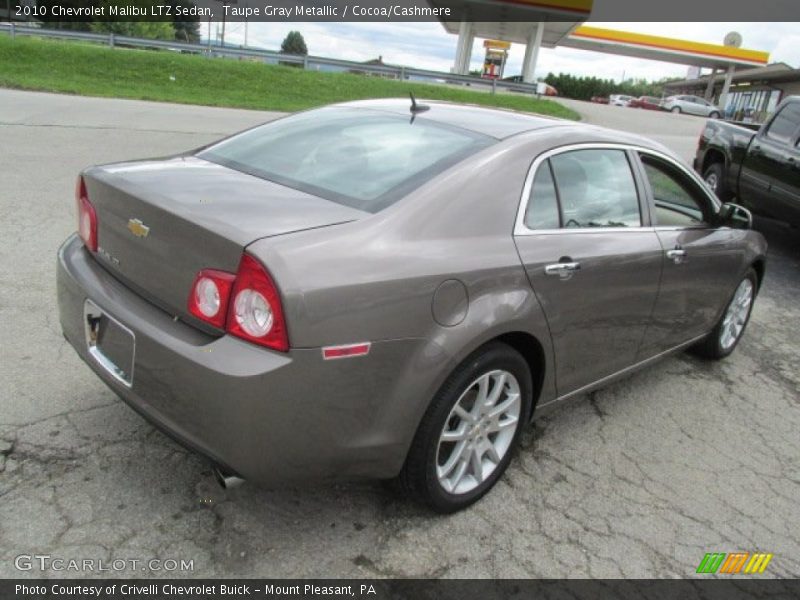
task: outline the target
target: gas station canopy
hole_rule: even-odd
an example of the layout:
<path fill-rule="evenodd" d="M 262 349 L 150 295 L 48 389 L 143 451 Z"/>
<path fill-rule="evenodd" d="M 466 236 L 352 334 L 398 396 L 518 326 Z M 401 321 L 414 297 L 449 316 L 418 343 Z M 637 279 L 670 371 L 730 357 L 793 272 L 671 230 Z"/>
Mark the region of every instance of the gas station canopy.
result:
<path fill-rule="evenodd" d="M 525 82 L 532 82 L 539 49 L 542 45 L 551 48 L 563 42 L 569 34 L 588 18 L 591 12 L 593 0 L 492 0 L 427 0 L 434 8 L 450 8 L 450 14 L 459 15 L 459 19 L 449 20 L 440 19 L 443 26 L 449 33 L 459 34 L 453 72 L 463 74 L 469 73 L 474 37 L 499 40 L 524 44 L 526 49 L 523 62 L 522 77 Z"/>
<path fill-rule="evenodd" d="M 731 66 L 741 67 L 765 66 L 768 61 L 770 53 L 730 46 L 704 43 L 678 39 L 598 28 L 583 25 L 577 28 L 557 44 L 560 46 L 646 59 L 710 68 L 727 69 Z"/>
<path fill-rule="evenodd" d="M 582 25 L 590 16 L 594 0 L 427 0 L 434 7 L 449 7 L 453 14 L 461 16 L 459 20 L 440 20 L 445 30 L 459 36 L 453 72 L 464 74 L 469 72 L 471 55 L 475 37 L 525 44 L 525 54 L 522 67 L 522 77 L 524 82 L 535 83 L 534 73 L 540 47 L 553 48 L 559 46 L 714 69 L 728 70 L 729 78 L 736 67 L 766 66 L 770 53 L 736 47 L 737 41 L 729 45 L 722 45 L 605 29 Z"/>
<path fill-rule="evenodd" d="M 531 32 L 537 25 L 538 21 L 531 22 L 476 22 L 471 24 L 474 36 L 479 38 L 501 40 L 514 43 L 527 44 L 530 38 Z M 583 22 L 581 21 L 543 21 L 542 47 L 552 48 L 562 43 L 569 34 Z M 442 21 L 442 24 L 447 32 L 454 34 L 459 34 L 462 22 Z"/>

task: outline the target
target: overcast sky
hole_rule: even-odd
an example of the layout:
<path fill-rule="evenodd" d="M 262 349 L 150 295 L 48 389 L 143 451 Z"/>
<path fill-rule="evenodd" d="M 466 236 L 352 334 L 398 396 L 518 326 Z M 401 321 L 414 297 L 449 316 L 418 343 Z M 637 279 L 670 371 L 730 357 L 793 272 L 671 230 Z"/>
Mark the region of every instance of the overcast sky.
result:
<path fill-rule="evenodd" d="M 249 23 L 248 28 L 248 44 L 276 51 L 287 32 L 293 29 L 299 30 L 305 38 L 310 54 L 358 61 L 362 61 L 382 56 L 385 63 L 444 71 L 449 71 L 453 64 L 457 36 L 448 34 L 438 22 L 402 24 L 368 23 L 299 23 Z M 590 23 L 595 26 L 721 44 L 726 33 L 733 30 L 740 32 L 743 38 L 742 47 L 770 52 L 770 62 L 784 61 L 794 67 L 800 66 L 800 23 Z M 594 75 L 619 81 L 624 77 L 655 79 L 670 76 L 686 76 L 686 66 L 565 48 L 541 50 L 536 71 L 537 78 L 552 72 L 566 72 L 578 75 Z M 512 44 L 505 75 L 520 73 L 524 47 L 520 44 Z M 244 40 L 244 23 L 228 23 L 226 27 L 226 41 L 241 44 Z M 476 39 L 472 59 L 472 69 L 480 68 L 483 56 L 482 39 Z"/>

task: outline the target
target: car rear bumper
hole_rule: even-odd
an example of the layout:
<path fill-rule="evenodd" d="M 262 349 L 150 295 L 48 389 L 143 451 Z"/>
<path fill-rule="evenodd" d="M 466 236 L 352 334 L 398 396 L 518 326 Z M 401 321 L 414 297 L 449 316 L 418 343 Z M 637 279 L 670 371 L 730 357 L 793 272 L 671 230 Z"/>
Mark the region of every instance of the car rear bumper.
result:
<path fill-rule="evenodd" d="M 250 480 L 268 484 L 314 480 L 391 477 L 399 472 L 416 425 L 415 414 L 397 411 L 398 374 L 422 342 L 416 338 L 373 343 L 368 356 L 325 361 L 319 348 L 293 349 L 286 354 L 261 348 L 231 336 L 212 337 L 184 323 L 143 299 L 117 280 L 90 255 L 76 235 L 65 241 L 58 254 L 57 283 L 60 320 L 64 335 L 78 354 L 114 392 L 144 417 L 184 445 L 204 455 L 228 471 Z M 89 352 L 84 329 L 84 306 L 87 299 L 135 335 L 133 379 L 129 387 L 120 382 Z"/>

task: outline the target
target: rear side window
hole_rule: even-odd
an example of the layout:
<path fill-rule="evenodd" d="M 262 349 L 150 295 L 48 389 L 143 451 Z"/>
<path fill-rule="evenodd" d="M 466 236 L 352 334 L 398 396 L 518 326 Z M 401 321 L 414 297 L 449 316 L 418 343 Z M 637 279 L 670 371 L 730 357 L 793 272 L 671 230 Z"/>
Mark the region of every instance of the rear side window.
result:
<path fill-rule="evenodd" d="M 408 117 L 375 110 L 331 107 L 293 115 L 234 136 L 200 152 L 198 157 L 362 210 L 376 212 L 396 201 L 440 172 L 495 142 L 495 138 L 417 118 L 412 123 Z"/>
<path fill-rule="evenodd" d="M 628 158 L 624 150 L 608 149 L 587 149 L 567 152 L 551 157 L 550 161 L 560 202 L 563 226 L 567 228 L 574 227 L 630 227 L 642 225 L 637 191 Z"/>
<path fill-rule="evenodd" d="M 525 225 L 531 229 L 559 229 L 560 223 L 558 201 L 549 161 L 545 160 L 539 167 L 534 178 L 524 220 Z"/>
<path fill-rule="evenodd" d="M 766 133 L 767 137 L 787 144 L 792 138 L 800 125 L 800 103 L 794 102 L 783 107 L 777 114 L 770 125 Z"/>

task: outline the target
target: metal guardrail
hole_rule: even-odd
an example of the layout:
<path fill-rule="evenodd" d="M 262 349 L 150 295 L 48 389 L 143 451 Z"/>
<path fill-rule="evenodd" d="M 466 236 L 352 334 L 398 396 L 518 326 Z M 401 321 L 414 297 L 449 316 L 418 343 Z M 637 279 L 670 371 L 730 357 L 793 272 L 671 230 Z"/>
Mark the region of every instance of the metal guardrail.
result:
<path fill-rule="evenodd" d="M 10 23 L 0 23 L 0 32 L 10 35 L 12 39 L 18 36 L 31 36 L 92 42 L 112 47 L 119 46 L 159 49 L 204 55 L 209 57 L 252 58 L 258 59 L 271 63 L 288 63 L 302 65 L 304 69 L 326 67 L 360 73 L 387 76 L 402 80 L 417 79 L 423 82 L 435 83 L 458 84 L 491 88 L 492 94 L 498 89 L 531 94 L 536 94 L 536 85 L 532 84 L 484 79 L 479 77 L 427 70 L 404 66 L 374 65 L 325 57 L 292 55 L 260 49 L 189 43 L 184 42 L 136 38 L 118 35 L 111 33 L 107 34 L 68 30 L 57 30 L 21 25 Z"/>

